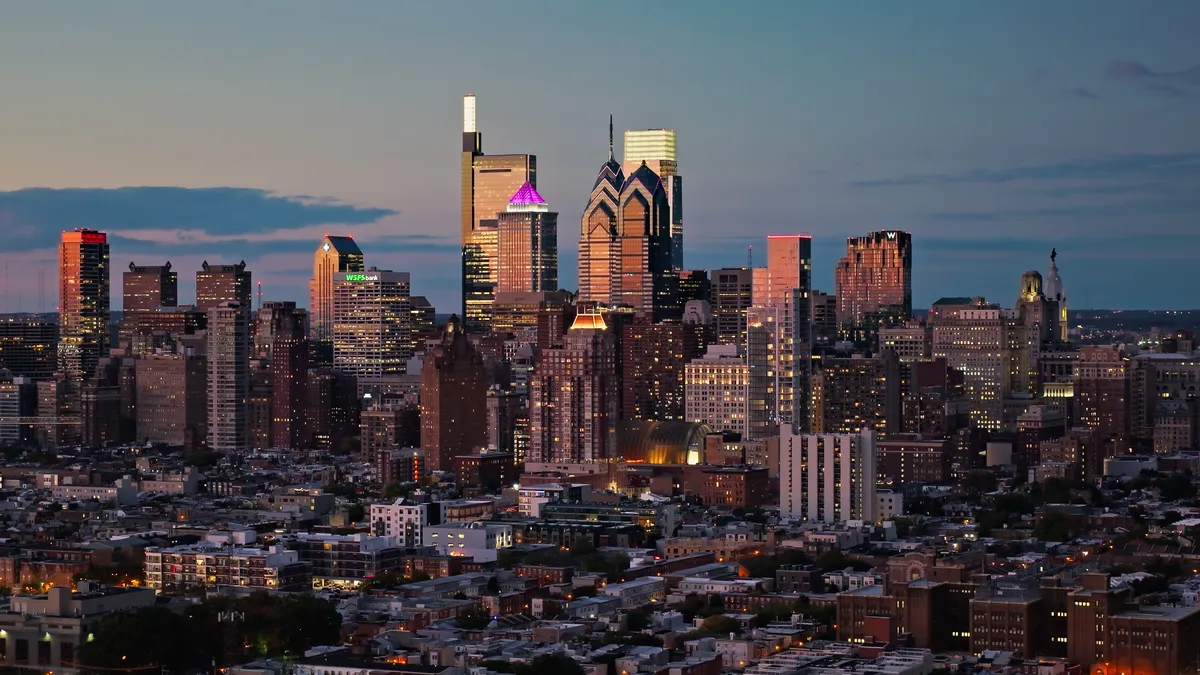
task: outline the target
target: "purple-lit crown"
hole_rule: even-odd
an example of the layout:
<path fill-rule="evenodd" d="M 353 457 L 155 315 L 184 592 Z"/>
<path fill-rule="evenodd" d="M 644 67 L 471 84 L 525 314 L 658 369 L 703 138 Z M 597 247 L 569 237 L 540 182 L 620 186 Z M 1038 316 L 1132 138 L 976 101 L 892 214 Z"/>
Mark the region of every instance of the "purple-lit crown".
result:
<path fill-rule="evenodd" d="M 507 210 L 511 212 L 548 211 L 548 207 L 547 203 L 530 183 L 526 182 L 521 187 L 510 199 Z"/>

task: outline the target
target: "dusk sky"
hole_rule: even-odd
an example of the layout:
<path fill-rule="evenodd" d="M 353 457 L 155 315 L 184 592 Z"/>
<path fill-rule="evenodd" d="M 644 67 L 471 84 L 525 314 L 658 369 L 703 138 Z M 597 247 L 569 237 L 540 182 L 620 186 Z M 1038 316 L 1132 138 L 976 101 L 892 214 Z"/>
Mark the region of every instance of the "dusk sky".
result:
<path fill-rule="evenodd" d="M 462 94 L 475 93 L 485 153 L 526 152 L 538 155 L 539 191 L 559 214 L 560 280 L 574 290 L 579 219 L 596 172 L 607 157 L 607 119 L 612 110 L 618 128 L 674 128 L 679 134 L 680 172 L 685 182 L 685 267 L 743 266 L 749 244 L 762 251 L 767 233 L 812 233 L 816 288 L 833 291 L 832 270 L 848 236 L 894 227 L 914 233 L 914 305 L 923 308 L 942 295 L 981 295 L 1011 307 L 1024 269 L 1044 269 L 1053 246 L 1074 308 L 1197 308 L 1194 268 L 1200 240 L 1200 2 L 1015 1 L 1003 2 L 541 2 L 390 1 L 0 2 L 0 270 L 6 280 L 0 312 L 54 310 L 58 232 L 89 226 L 111 233 L 113 308 L 120 307 L 120 273 L 129 264 L 172 263 L 181 276 L 180 302 L 191 303 L 199 263 L 247 261 L 266 298 L 306 301 L 312 254 L 323 233 L 353 233 L 371 266 L 413 273 L 413 293 L 427 295 L 442 313 L 459 308 L 459 163 Z M 39 307 L 39 268 L 44 268 L 46 302 Z"/>

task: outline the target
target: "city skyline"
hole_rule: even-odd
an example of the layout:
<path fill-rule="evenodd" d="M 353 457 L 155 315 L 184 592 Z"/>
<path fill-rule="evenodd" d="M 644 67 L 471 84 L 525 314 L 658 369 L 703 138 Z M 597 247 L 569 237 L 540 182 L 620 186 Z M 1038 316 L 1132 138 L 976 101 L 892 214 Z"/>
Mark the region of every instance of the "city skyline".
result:
<path fill-rule="evenodd" d="M 969 294 L 1008 304 L 1020 275 L 1057 247 L 1075 307 L 1193 308 L 1187 289 L 1174 283 L 1199 241 L 1188 219 L 1198 206 L 1188 189 L 1200 168 L 1200 132 L 1194 129 L 1199 51 L 1180 27 L 1194 23 L 1200 8 L 1185 2 L 1153 14 L 1115 3 L 1064 2 L 990 7 L 821 8 L 764 4 L 753 17 L 717 4 L 696 4 L 688 14 L 654 7 L 644 25 L 616 31 L 617 19 L 586 8 L 547 8 L 525 13 L 481 5 L 470 19 L 481 27 L 521 24 L 553 36 L 551 43 L 518 46 L 504 58 L 483 58 L 483 47 L 438 51 L 446 66 L 433 75 L 416 71 L 412 54 L 457 28 L 445 8 L 365 4 L 343 12 L 304 2 L 250 13 L 239 27 L 220 20 L 221 8 L 92 9 L 15 5 L 0 28 L 0 61 L 22 64 L 12 92 L 10 162 L 0 168 L 0 220 L 9 232 L 0 312 L 54 310 L 54 253 L 60 232 L 82 226 L 110 232 L 113 265 L 171 263 L 181 273 L 180 302 L 195 296 L 191 276 L 202 260 L 227 265 L 245 258 L 268 299 L 306 302 L 313 247 L 325 232 L 354 235 L 374 265 L 413 273 L 413 294 L 427 295 L 442 314 L 458 308 L 458 201 L 452 156 L 464 92 L 479 95 L 478 123 L 492 151 L 540 154 L 539 190 L 569 224 L 580 216 L 603 144 L 604 115 L 614 111 L 619 129 L 674 129 L 689 183 L 684 269 L 743 265 L 745 249 L 773 233 L 813 233 L 813 287 L 828 292 L 845 237 L 891 228 L 913 232 L 914 307 L 926 308 L 941 295 Z M 668 82 L 650 78 L 616 91 L 588 89 L 569 76 L 574 60 L 603 49 L 628 50 L 661 36 L 679 69 Z M 537 79 L 554 104 L 536 105 L 501 82 L 516 72 Z M 575 246 L 561 246 L 560 278 L 569 289 L 575 276 Z M 407 40 L 381 37 L 401 24 L 421 25 L 428 38 Z M 678 35 L 651 35 L 659 21 L 679 21 Z M 1033 34 L 1026 46 L 1005 37 L 1018 27 Z M 37 48 L 50 34 L 61 34 L 61 49 Z M 155 84 L 166 78 L 189 85 L 167 93 Z M 575 45 L 563 59 L 552 58 L 560 41 Z M 722 48 L 705 51 L 698 46 L 716 34 Z M 780 91 L 769 85 L 787 76 L 795 86 Z M 341 20 L 323 30 L 334 10 Z"/>

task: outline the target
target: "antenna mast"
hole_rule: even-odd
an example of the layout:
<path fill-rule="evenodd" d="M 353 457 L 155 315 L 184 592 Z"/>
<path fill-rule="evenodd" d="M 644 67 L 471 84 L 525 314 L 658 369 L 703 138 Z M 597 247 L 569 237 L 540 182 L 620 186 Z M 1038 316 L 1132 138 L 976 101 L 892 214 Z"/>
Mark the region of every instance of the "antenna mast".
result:
<path fill-rule="evenodd" d="M 257 284 L 257 310 L 261 310 L 262 306 L 262 300 L 263 294 L 262 287 L 262 283 L 260 280 Z"/>
<path fill-rule="evenodd" d="M 752 245 L 748 246 L 747 257 L 747 269 L 753 269 L 753 249 Z"/>

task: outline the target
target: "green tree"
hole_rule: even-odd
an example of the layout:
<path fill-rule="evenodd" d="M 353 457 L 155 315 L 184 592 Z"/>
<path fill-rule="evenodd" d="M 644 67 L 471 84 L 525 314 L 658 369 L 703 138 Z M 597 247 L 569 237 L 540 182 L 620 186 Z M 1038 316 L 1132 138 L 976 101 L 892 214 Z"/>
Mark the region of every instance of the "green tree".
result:
<path fill-rule="evenodd" d="M 355 503 L 350 506 L 348 512 L 348 518 L 351 523 L 355 523 L 363 521 L 366 515 L 364 504 L 359 503 Z"/>
<path fill-rule="evenodd" d="M 729 616 L 721 615 L 714 615 L 705 619 L 701 625 L 701 630 L 714 635 L 724 635 L 730 633 L 741 633 L 741 623 Z"/>
<path fill-rule="evenodd" d="M 460 628 L 466 630 L 481 630 L 485 629 L 490 625 L 492 618 L 487 612 L 479 608 L 473 607 L 460 613 L 456 619 L 456 625 Z"/>
<path fill-rule="evenodd" d="M 644 630 L 650 627 L 651 623 L 650 613 L 643 609 L 632 609 L 626 613 L 627 625 L 628 630 L 635 632 Z"/>
<path fill-rule="evenodd" d="M 857 571 L 868 571 L 871 567 L 869 564 L 856 558 L 852 558 L 844 554 L 841 550 L 835 549 L 831 549 L 823 553 L 816 559 L 815 565 L 826 572 L 841 570 L 850 567 Z"/>
<path fill-rule="evenodd" d="M 193 624 L 188 617 L 160 607 L 147 607 L 130 612 L 113 615 L 102 620 L 92 631 L 96 639 L 80 644 L 78 662 L 90 667 L 103 669 L 138 668 L 157 665 L 172 670 L 193 667 L 203 659 L 202 646 L 192 639 Z"/>
<path fill-rule="evenodd" d="M 1054 504 L 1063 504 L 1068 503 L 1072 500 L 1070 484 L 1062 478 L 1054 477 L 1050 477 L 1041 483 L 1040 488 L 1041 494 L 1045 503 Z"/>

